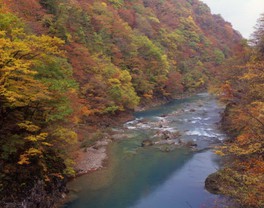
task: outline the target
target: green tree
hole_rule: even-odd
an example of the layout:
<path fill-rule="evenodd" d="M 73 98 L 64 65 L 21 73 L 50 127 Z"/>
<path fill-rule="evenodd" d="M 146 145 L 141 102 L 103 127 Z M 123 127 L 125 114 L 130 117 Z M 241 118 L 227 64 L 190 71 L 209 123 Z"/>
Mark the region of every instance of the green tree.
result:
<path fill-rule="evenodd" d="M 43 180 L 47 183 L 52 182 L 57 179 L 61 180 L 64 176 L 63 172 L 67 169 L 64 162 L 66 152 L 62 150 L 62 142 L 68 143 L 65 138 L 70 138 L 71 142 L 76 141 L 76 134 L 69 130 L 65 130 L 59 135 L 55 133 L 58 128 L 52 121 L 58 121 L 70 114 L 70 109 L 69 104 L 66 100 L 66 93 L 77 85 L 72 79 L 71 69 L 69 65 L 63 57 L 63 52 L 60 48 L 64 43 L 61 39 L 44 35 L 38 36 L 26 33 L 21 24 L 15 24 L 20 20 L 10 13 L 2 14 L 3 20 L 0 24 L 0 122 L 0 158 L 2 171 L 0 177 L 0 191 L 1 197 L 11 197 L 14 193 L 18 195 L 26 190 L 30 190 L 36 180 Z M 56 142 L 60 139 L 60 143 Z M 12 178 L 16 178 L 15 182 Z M 33 174 L 34 178 L 30 175 Z"/>

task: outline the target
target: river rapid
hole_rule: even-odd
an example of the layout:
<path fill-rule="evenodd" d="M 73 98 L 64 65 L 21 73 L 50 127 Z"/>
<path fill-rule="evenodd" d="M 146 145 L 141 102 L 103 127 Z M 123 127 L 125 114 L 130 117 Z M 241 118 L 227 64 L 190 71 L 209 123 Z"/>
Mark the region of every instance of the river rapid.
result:
<path fill-rule="evenodd" d="M 71 201 L 63 206 L 65 208 L 201 208 L 212 207 L 217 203 L 218 197 L 207 192 L 204 188 L 204 182 L 207 176 L 217 170 L 219 166 L 219 159 L 212 151 L 212 147 L 221 143 L 225 136 L 219 128 L 219 124 L 224 107 L 220 105 L 214 97 L 206 93 L 202 93 L 191 97 L 183 99 L 175 100 L 167 104 L 145 111 L 135 113 L 135 120 L 126 123 L 121 127 L 113 130 L 118 135 L 123 135 L 125 139 L 121 139 L 109 145 L 108 150 L 109 154 L 109 158 L 107 167 L 97 171 L 81 176 L 69 183 Z M 142 143 L 145 139 L 151 141 L 151 146 L 142 147 Z"/>

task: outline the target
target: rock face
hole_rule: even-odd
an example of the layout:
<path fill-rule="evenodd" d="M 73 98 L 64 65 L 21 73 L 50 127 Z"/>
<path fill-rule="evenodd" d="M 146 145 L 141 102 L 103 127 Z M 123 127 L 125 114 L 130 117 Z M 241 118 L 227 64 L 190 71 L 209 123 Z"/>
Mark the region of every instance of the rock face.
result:
<path fill-rule="evenodd" d="M 206 190 L 213 194 L 218 194 L 222 193 L 220 191 L 219 185 L 220 181 L 220 175 L 216 172 L 217 173 L 213 173 L 208 176 L 205 181 L 205 186 Z"/>

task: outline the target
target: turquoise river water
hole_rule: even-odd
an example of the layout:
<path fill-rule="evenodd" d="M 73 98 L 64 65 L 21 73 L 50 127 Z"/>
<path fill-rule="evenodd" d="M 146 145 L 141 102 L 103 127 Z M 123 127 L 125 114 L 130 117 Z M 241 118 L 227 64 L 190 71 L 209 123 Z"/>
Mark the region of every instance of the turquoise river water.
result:
<path fill-rule="evenodd" d="M 212 152 L 211 147 L 218 144 L 223 140 L 225 136 L 219 129 L 219 123 L 223 106 L 219 105 L 214 97 L 206 93 L 202 93 L 189 98 L 176 100 L 167 104 L 145 111 L 135 113 L 136 120 L 128 122 L 118 129 L 113 130 L 125 136 L 126 139 L 117 141 L 109 145 L 109 159 L 107 167 L 89 174 L 81 176 L 71 182 L 69 185 L 70 190 L 75 190 L 70 193 L 73 200 L 62 207 L 66 208 L 201 208 L 209 208 L 215 206 L 218 197 L 209 193 L 204 188 L 204 181 L 209 174 L 215 172 L 219 166 L 218 163 L 218 157 Z M 167 143 L 154 145 L 149 147 L 141 147 L 142 141 L 146 139 L 154 140 L 163 132 L 171 133 L 180 132 L 180 137 L 170 139 Z M 197 147 L 187 147 L 181 144 L 189 142 L 197 144 Z"/>

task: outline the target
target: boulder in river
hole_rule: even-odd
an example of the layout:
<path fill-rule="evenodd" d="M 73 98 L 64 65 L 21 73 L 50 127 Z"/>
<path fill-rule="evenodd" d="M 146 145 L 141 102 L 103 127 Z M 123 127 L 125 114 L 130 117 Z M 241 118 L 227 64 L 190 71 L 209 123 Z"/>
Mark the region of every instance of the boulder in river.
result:
<path fill-rule="evenodd" d="M 180 132 L 179 131 L 175 131 L 177 132 L 172 133 L 172 138 L 180 138 L 178 137 L 182 136 Z"/>
<path fill-rule="evenodd" d="M 163 131 L 159 130 L 154 136 L 155 137 L 159 140 L 166 140 L 179 138 L 181 135 L 181 133 L 177 131 L 178 132 Z"/>
<path fill-rule="evenodd" d="M 145 118 L 143 119 L 142 120 L 141 118 L 140 123 L 144 124 L 148 124 L 150 122 Z"/>
<path fill-rule="evenodd" d="M 144 140 L 143 140 L 141 144 L 142 147 L 151 146 L 154 144 L 152 140 L 148 139 Z"/>
<path fill-rule="evenodd" d="M 188 141 L 186 144 L 187 147 L 197 147 L 198 145 L 192 141 Z"/>
<path fill-rule="evenodd" d="M 211 174 L 206 178 L 205 183 L 205 187 L 207 191 L 213 194 L 218 194 L 222 193 L 220 191 L 219 184 L 221 177 L 219 173 L 217 172 Z"/>
<path fill-rule="evenodd" d="M 159 147 L 160 151 L 165 152 L 170 152 L 176 149 L 175 148 L 175 147 L 168 145 L 163 145 Z"/>
<path fill-rule="evenodd" d="M 170 134 L 172 134 L 168 131 L 163 131 L 162 134 L 161 139 L 165 140 L 170 139 Z"/>

